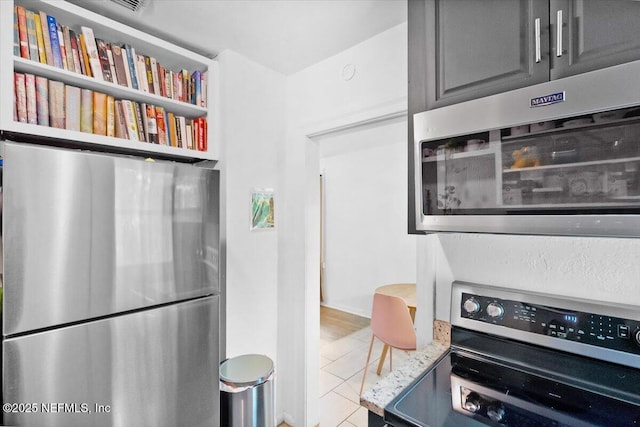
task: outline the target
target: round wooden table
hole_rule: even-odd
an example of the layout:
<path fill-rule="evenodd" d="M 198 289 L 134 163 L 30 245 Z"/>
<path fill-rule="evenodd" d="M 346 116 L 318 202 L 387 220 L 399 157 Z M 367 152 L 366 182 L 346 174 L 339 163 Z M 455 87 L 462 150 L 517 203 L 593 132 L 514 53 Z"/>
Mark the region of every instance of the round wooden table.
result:
<path fill-rule="evenodd" d="M 416 302 L 416 283 L 401 283 L 399 284 L 392 284 L 381 286 L 375 289 L 375 293 L 399 297 L 404 300 L 408 307 L 412 320 L 415 320 Z M 389 347 L 386 343 L 383 348 L 377 370 L 377 374 L 380 375 Z"/>

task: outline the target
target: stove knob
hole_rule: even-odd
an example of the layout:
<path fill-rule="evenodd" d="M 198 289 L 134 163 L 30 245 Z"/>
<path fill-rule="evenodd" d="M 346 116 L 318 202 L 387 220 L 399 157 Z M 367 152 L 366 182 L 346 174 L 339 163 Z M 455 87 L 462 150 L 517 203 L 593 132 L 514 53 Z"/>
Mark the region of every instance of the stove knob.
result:
<path fill-rule="evenodd" d="M 474 314 L 479 312 L 481 307 L 480 303 L 475 299 L 473 298 L 469 298 L 464 302 L 463 307 L 465 311 L 469 314 Z"/>
<path fill-rule="evenodd" d="M 463 406 L 468 412 L 476 413 L 480 411 L 482 407 L 482 403 L 480 397 L 477 393 L 471 392 L 466 398 Z"/>
<path fill-rule="evenodd" d="M 502 404 L 500 403 L 495 403 L 491 405 L 490 405 L 487 410 L 487 416 L 493 421 L 498 423 L 504 421 L 505 415 L 505 410 Z"/>
<path fill-rule="evenodd" d="M 493 318 L 499 318 L 503 316 L 504 314 L 504 310 L 503 306 L 498 303 L 491 303 L 487 306 L 486 311 L 489 316 Z"/>
<path fill-rule="evenodd" d="M 638 329 L 637 329 L 634 335 L 635 340 L 636 344 L 640 345 L 640 328 Z"/>

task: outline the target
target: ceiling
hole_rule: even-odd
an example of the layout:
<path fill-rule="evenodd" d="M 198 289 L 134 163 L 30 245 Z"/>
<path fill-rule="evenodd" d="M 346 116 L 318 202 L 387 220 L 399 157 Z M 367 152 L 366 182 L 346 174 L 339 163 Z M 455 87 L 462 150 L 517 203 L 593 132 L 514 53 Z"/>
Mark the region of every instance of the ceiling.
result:
<path fill-rule="evenodd" d="M 184 0 L 180 1 L 162 0 L 148 0 L 139 11 L 133 12 L 108 0 L 70 0 L 81 6 L 212 57 L 226 49 L 232 50 L 263 65 L 286 75 L 292 74 L 357 44 L 407 20 L 407 0 Z"/>

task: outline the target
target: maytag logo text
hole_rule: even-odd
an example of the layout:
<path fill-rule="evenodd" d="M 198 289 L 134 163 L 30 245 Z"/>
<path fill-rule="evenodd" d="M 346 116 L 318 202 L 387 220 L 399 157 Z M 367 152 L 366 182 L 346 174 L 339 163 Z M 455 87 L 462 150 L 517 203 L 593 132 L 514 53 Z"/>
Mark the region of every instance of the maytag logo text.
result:
<path fill-rule="evenodd" d="M 565 101 L 565 91 L 544 96 L 533 98 L 531 98 L 530 103 L 530 107 L 536 107 L 545 106 Z"/>

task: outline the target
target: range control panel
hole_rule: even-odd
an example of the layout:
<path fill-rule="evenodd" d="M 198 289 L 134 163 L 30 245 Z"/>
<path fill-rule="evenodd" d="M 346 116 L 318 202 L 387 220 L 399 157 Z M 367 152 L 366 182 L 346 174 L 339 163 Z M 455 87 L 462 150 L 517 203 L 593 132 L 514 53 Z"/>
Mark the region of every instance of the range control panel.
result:
<path fill-rule="evenodd" d="M 460 317 L 486 323 L 507 327 L 513 330 L 518 330 L 551 337 L 634 354 L 640 354 L 640 321 L 621 318 L 602 314 L 531 303 L 524 301 L 483 296 L 476 294 L 463 292 L 460 304 Z"/>

